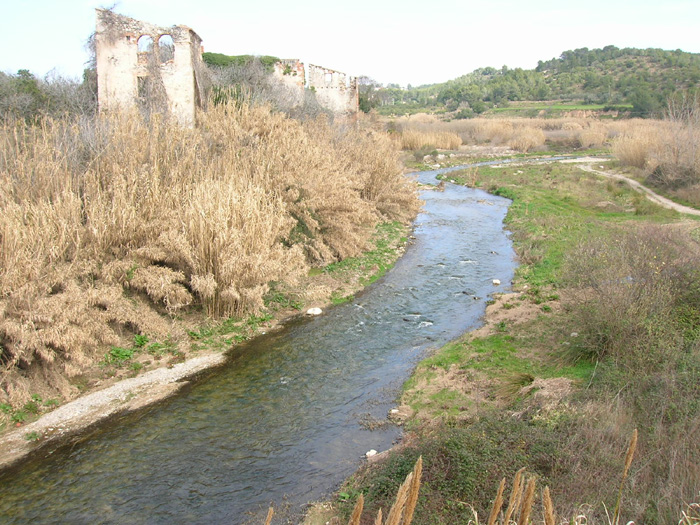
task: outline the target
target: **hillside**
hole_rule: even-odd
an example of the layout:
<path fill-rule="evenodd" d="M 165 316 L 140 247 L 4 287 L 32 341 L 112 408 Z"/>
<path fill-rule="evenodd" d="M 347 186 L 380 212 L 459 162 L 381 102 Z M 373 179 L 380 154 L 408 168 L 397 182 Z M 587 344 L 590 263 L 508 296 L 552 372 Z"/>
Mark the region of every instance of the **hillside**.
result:
<path fill-rule="evenodd" d="M 365 107 L 377 107 L 381 113 L 406 113 L 418 108 L 457 112 L 457 118 L 464 118 L 485 112 L 491 108 L 508 106 L 511 102 L 557 100 L 581 102 L 587 104 L 629 109 L 631 116 L 650 116 L 662 110 L 666 99 L 676 91 L 695 88 L 700 80 L 700 54 L 656 49 L 619 48 L 607 45 L 603 50 L 583 48 L 564 52 L 557 58 L 540 62 L 533 70 L 485 67 L 445 83 L 406 89 L 382 88 L 369 84 L 364 85 Z"/>

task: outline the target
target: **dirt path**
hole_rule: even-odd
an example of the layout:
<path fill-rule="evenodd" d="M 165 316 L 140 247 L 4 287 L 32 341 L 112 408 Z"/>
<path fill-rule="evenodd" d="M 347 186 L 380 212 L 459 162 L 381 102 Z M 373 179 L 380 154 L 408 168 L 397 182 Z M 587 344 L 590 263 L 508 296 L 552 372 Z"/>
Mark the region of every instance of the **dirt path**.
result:
<path fill-rule="evenodd" d="M 625 176 L 616 173 L 603 171 L 593 168 L 592 164 L 583 164 L 578 167 L 587 172 L 596 174 L 611 179 L 624 181 L 631 186 L 634 190 L 646 195 L 649 200 L 663 207 L 674 210 L 680 213 L 691 214 L 691 215 L 700 216 L 700 210 L 676 203 L 654 192 L 637 181 Z"/>

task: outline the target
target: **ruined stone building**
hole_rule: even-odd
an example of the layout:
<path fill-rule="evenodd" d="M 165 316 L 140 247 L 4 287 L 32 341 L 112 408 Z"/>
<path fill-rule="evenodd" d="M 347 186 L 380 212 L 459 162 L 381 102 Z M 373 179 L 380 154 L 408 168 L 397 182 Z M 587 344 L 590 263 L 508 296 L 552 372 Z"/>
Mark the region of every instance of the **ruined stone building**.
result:
<path fill-rule="evenodd" d="M 359 93 L 357 81 L 355 77 L 349 77 L 345 74 L 334 70 L 315 65 L 309 64 L 308 69 L 308 87 L 315 91 L 317 100 L 320 105 L 338 114 L 353 114 L 357 113 L 359 106 Z"/>
<path fill-rule="evenodd" d="M 109 10 L 97 9 L 97 21 L 95 38 L 98 82 L 98 96 L 100 112 L 138 107 L 143 110 L 168 114 L 184 125 L 192 126 L 195 121 L 195 110 L 205 102 L 204 74 L 201 38 L 189 27 L 182 25 L 165 28 L 142 22 L 117 14 Z"/>
<path fill-rule="evenodd" d="M 181 124 L 189 126 L 195 124 L 195 111 L 206 103 L 206 67 L 202 59 L 202 39 L 190 28 L 183 25 L 160 27 L 133 19 L 104 9 L 96 9 L 97 21 L 95 38 L 97 66 L 99 108 L 101 112 L 138 108 L 146 113 L 163 113 L 175 118 Z M 305 99 L 305 88 L 314 91 L 319 105 L 338 115 L 355 115 L 359 109 L 358 87 L 356 79 L 338 71 L 310 64 L 307 71 L 302 62 L 296 59 L 279 61 L 275 66 L 273 74 L 285 89 L 291 105 L 302 105 Z"/>
<path fill-rule="evenodd" d="M 338 71 L 310 64 L 307 69 L 298 59 L 288 59 L 279 61 L 275 66 L 274 75 L 283 85 L 293 92 L 298 103 L 302 103 L 305 89 L 310 89 L 314 92 L 319 105 L 339 115 L 351 115 L 357 113 L 359 106 L 359 93 L 356 79 Z"/>

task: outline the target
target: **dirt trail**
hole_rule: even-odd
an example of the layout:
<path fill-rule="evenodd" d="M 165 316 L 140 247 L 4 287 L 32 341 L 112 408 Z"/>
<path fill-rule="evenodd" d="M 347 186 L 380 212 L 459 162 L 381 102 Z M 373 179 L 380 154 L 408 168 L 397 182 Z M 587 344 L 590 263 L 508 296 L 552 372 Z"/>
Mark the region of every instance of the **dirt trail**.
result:
<path fill-rule="evenodd" d="M 663 207 L 683 213 L 700 216 L 700 210 L 676 203 L 656 193 L 635 180 L 616 173 L 597 170 L 590 164 L 583 164 L 578 167 L 587 172 L 593 173 L 611 179 L 624 181 L 628 184 L 636 191 L 645 194 L 648 199 L 657 204 Z"/>

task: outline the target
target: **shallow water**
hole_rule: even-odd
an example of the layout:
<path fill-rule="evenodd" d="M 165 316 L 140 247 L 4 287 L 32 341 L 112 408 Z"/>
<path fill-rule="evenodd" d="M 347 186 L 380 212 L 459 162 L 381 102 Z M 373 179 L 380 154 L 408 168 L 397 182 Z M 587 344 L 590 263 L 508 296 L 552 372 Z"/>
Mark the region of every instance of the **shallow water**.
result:
<path fill-rule="evenodd" d="M 0 516 L 2 523 L 240 523 L 265 512 L 269 503 L 295 517 L 305 503 L 328 494 L 361 463 L 361 456 L 370 449 L 385 450 L 400 436 L 400 429 L 390 424 L 370 432 L 363 423 L 383 421 L 418 359 L 478 324 L 489 294 L 506 290 L 515 266 L 511 244 L 501 224 L 510 201 L 475 190 L 448 184 L 444 192 L 424 191 L 425 208 L 415 222 L 414 242 L 390 272 L 350 303 L 330 309 L 321 317 L 296 320 L 280 331 L 255 339 L 216 373 L 152 410 L 111 422 L 81 444 L 56 451 L 48 458 L 25 465 L 21 472 L 0 478 Z M 420 183 L 435 183 L 436 171 L 419 174 Z M 505 284 L 495 287 L 491 279 L 498 279 Z"/>

